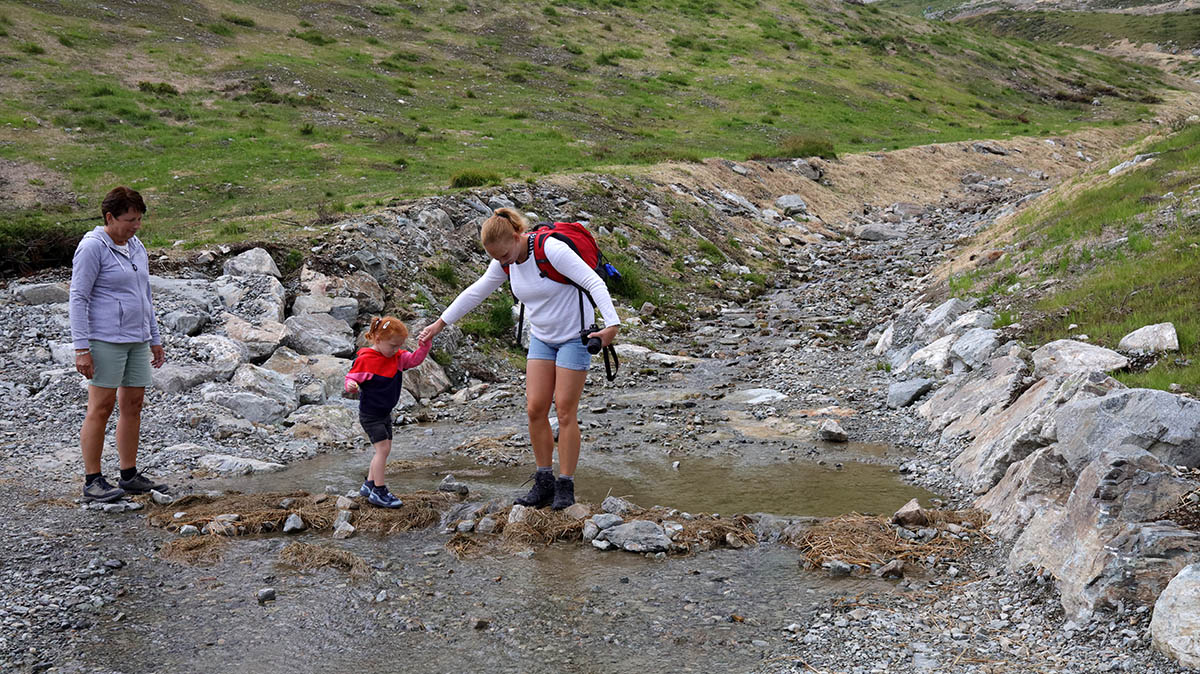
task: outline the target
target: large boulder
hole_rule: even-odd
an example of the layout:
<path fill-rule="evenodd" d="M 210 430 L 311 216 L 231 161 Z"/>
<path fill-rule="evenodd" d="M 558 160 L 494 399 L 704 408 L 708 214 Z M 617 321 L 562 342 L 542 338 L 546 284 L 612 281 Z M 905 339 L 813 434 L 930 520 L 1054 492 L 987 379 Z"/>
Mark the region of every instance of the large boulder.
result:
<path fill-rule="evenodd" d="M 420 227 L 431 230 L 447 232 L 454 229 L 454 224 L 452 219 L 445 211 L 440 208 L 435 207 L 422 210 L 417 217 L 417 222 Z"/>
<path fill-rule="evenodd" d="M 30 305 L 54 304 L 69 302 L 69 283 L 36 283 L 32 284 L 13 284 L 10 290 L 17 300 Z"/>
<path fill-rule="evenodd" d="M 1059 408 L 1072 401 L 1102 396 L 1123 385 L 1102 374 L 1094 373 L 1090 375 L 1078 374 L 1062 377 L 1049 377 L 1038 381 L 1008 406 L 989 418 L 986 424 L 981 425 L 971 442 L 951 463 L 952 471 L 965 483 L 981 494 L 991 489 L 1004 476 L 1010 465 L 1023 459 L 1037 449 L 1054 441 L 1053 431 L 1045 428 Z"/>
<path fill-rule="evenodd" d="M 277 349 L 287 336 L 287 329 L 284 324 L 271 320 L 264 320 L 255 325 L 231 313 L 223 313 L 220 318 L 226 335 L 231 339 L 243 345 L 247 350 L 251 359 L 258 360 L 268 357 Z"/>
<path fill-rule="evenodd" d="M 893 383 L 889 387 L 887 397 L 887 406 L 892 409 L 897 409 L 911 405 L 918 398 L 931 389 L 935 380 L 919 378 L 906 381 Z"/>
<path fill-rule="evenodd" d="M 1192 669 L 1200 669 L 1200 611 L 1196 611 L 1200 604 L 1200 564 L 1190 564 L 1182 569 L 1168 584 L 1155 602 L 1150 631 L 1154 647 L 1183 666 Z"/>
<path fill-rule="evenodd" d="M 308 438 L 324 445 L 329 445 L 352 442 L 365 437 L 359 424 L 357 412 L 349 407 L 339 404 L 327 404 L 325 405 L 311 405 L 300 408 L 288 417 L 287 422 L 290 426 L 288 433 L 297 438 Z"/>
<path fill-rule="evenodd" d="M 244 419 L 258 423 L 273 424 L 281 422 L 295 407 L 265 396 L 245 391 L 233 391 L 222 389 L 210 389 L 202 395 L 204 400 L 227 408 Z"/>
<path fill-rule="evenodd" d="M 865 241 L 882 241 L 903 238 L 906 234 L 884 223 L 870 223 L 854 228 L 854 236 Z"/>
<path fill-rule="evenodd" d="M 153 387 L 168 393 L 179 393 L 215 378 L 215 372 L 213 368 L 200 365 L 187 365 L 169 362 L 151 372 Z"/>
<path fill-rule="evenodd" d="M 1169 322 L 1145 326 L 1125 335 L 1118 344 L 1118 350 L 1125 352 L 1146 353 L 1173 351 L 1179 351 L 1179 344 L 1177 335 L 1174 325 Z"/>
<path fill-rule="evenodd" d="M 303 355 L 329 354 L 346 357 L 351 356 L 354 352 L 353 332 L 346 322 L 326 314 L 305 314 L 290 317 L 285 321 L 286 331 L 283 343 Z"/>
<path fill-rule="evenodd" d="M 231 384 L 237 387 L 280 402 L 286 407 L 289 413 L 297 407 L 297 398 L 294 377 L 251 364 L 242 364 L 231 378 Z"/>
<path fill-rule="evenodd" d="M 234 276 L 268 275 L 278 278 L 282 275 L 267 250 L 260 248 L 253 248 L 227 260 L 223 267 L 224 274 Z"/>
<path fill-rule="evenodd" d="M 175 333 L 190 336 L 198 335 L 209 320 L 209 315 L 203 311 L 192 309 L 177 309 L 163 316 L 161 322 L 162 326 Z"/>
<path fill-rule="evenodd" d="M 1154 521 L 1194 487 L 1189 481 L 1178 477 L 1149 452 L 1132 445 L 1108 446 L 1094 453 L 1095 458 L 1081 469 L 1064 505 L 1050 504 L 1031 519 L 1014 544 L 1008 561 L 1011 569 L 1029 565 L 1050 570 L 1056 580 L 1066 614 L 1077 620 L 1086 620 L 1100 606 L 1150 604 L 1181 568 L 1200 559 L 1200 533 L 1180 528 L 1172 523 Z M 1073 471 L 1067 465 L 1066 474 L 1069 482 Z"/>
<path fill-rule="evenodd" d="M 202 279 L 187 279 L 167 278 L 154 275 L 149 275 L 151 291 L 156 301 L 167 299 L 177 304 L 188 306 L 209 313 L 219 310 L 222 301 L 209 281 Z"/>
<path fill-rule="evenodd" d="M 1077 341 L 1064 339 L 1050 342 L 1035 350 L 1032 355 L 1034 363 L 1035 376 L 1042 377 L 1058 374 L 1099 371 L 1107 373 L 1126 368 L 1129 361 L 1120 354 L 1109 349 Z"/>
<path fill-rule="evenodd" d="M 1025 379 L 1029 372 L 1029 366 L 1018 349 L 1011 353 L 994 359 L 984 367 L 968 374 L 952 376 L 924 403 L 917 409 L 918 413 L 930 421 L 930 431 L 941 432 L 941 440 L 945 442 L 962 438 L 971 439 L 987 424 L 991 417 L 997 414 L 1006 407 L 1023 391 Z"/>
<path fill-rule="evenodd" d="M 213 280 L 213 287 L 226 310 L 252 323 L 267 321 L 282 322 L 285 314 L 285 290 L 279 280 L 271 276 L 260 275 L 250 276 L 235 276 L 225 275 Z"/>
<path fill-rule="evenodd" d="M 431 358 L 427 358 L 417 367 L 403 372 L 403 388 L 409 392 L 416 399 L 427 399 L 432 398 L 450 389 L 451 383 L 443 368 Z"/>
<path fill-rule="evenodd" d="M 951 369 L 951 349 L 957 339 L 956 335 L 946 335 L 927 345 L 914 351 L 898 369 L 896 374 L 915 373 L 920 373 L 924 372 L 934 374 L 943 373 Z"/>
<path fill-rule="evenodd" d="M 806 202 L 800 195 L 792 194 L 779 196 L 775 201 L 775 206 L 781 210 L 785 215 L 790 217 L 795 215 L 808 214 L 808 207 Z"/>
<path fill-rule="evenodd" d="M 364 272 L 359 271 L 336 281 L 332 295 L 354 298 L 358 302 L 362 311 L 371 312 L 381 312 L 385 305 L 384 291 L 374 277 Z"/>
<path fill-rule="evenodd" d="M 345 376 L 351 366 L 352 360 L 324 354 L 312 355 L 301 355 L 286 347 L 281 347 L 263 364 L 264 368 L 301 379 L 306 375 L 320 383 L 327 399 L 341 394 L 343 389 Z"/>
<path fill-rule="evenodd" d="M 1063 407 L 1055 416 L 1060 451 L 1074 471 L 1093 459 L 1098 448 L 1120 445 L 1131 445 L 1144 449 L 1167 465 L 1175 466 L 1200 467 L 1200 402 L 1162 391 L 1146 389 L 1125 389 L 1100 398 L 1079 401 Z"/>
<path fill-rule="evenodd" d="M 247 345 L 228 336 L 208 334 L 192 337 L 189 342 L 193 350 L 200 358 L 202 363 L 212 371 L 214 379 L 228 380 L 240 365 L 250 360 L 251 352 Z"/>
<path fill-rule="evenodd" d="M 662 527 L 654 522 L 646 520 L 636 520 L 631 522 L 604 529 L 597 534 L 596 539 L 605 540 L 622 549 L 633 552 L 657 552 L 669 550 L 671 542 Z"/>
<path fill-rule="evenodd" d="M 949 329 L 962 314 L 970 309 L 970 304 L 957 298 L 951 298 L 932 310 L 921 322 L 916 328 L 913 334 L 913 340 L 925 344 L 942 337 L 948 333 Z"/>
<path fill-rule="evenodd" d="M 975 327 L 967 330 L 956 340 L 950 350 L 950 356 L 953 368 L 957 370 L 964 369 L 976 369 L 987 362 L 999 344 L 999 331 L 980 327 Z"/>
<path fill-rule="evenodd" d="M 358 301 L 351 297 L 333 297 L 322 295 L 303 295 L 296 298 L 293 304 L 292 311 L 294 315 L 316 313 L 327 314 L 351 324 L 357 319 L 359 306 Z"/>

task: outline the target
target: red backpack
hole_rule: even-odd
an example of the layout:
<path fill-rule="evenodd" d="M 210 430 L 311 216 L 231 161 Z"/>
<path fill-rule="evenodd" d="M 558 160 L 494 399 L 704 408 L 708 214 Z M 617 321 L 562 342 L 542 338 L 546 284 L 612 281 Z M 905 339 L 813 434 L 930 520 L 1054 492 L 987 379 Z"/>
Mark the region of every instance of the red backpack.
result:
<path fill-rule="evenodd" d="M 551 237 L 563 242 L 567 245 L 607 283 L 610 278 L 620 278 L 620 273 L 605 260 L 591 232 L 581 224 L 576 222 L 556 222 L 539 224 L 530 231 L 531 237 L 532 254 L 541 276 L 560 283 L 579 286 L 553 268 L 545 253 L 546 241 Z M 502 265 L 505 273 L 509 273 L 508 265 Z"/>
<path fill-rule="evenodd" d="M 604 258 L 592 233 L 579 222 L 555 222 L 539 224 L 530 230 L 530 251 L 541 276 L 556 282 L 571 285 L 578 289 L 580 297 L 580 307 L 581 333 L 588 331 L 583 301 L 585 295 L 595 310 L 595 302 L 589 293 L 576 283 L 556 270 L 549 261 L 545 251 L 546 241 L 551 238 L 561 241 L 571 248 L 607 285 L 621 278 L 620 272 Z M 616 376 L 619 362 L 614 348 L 610 345 L 603 349 L 607 380 L 612 381 Z M 516 336 L 519 345 L 523 330 L 524 306 L 522 302 Z M 501 265 L 506 275 L 510 274 L 509 265 Z M 611 355 L 613 366 L 608 363 Z"/>

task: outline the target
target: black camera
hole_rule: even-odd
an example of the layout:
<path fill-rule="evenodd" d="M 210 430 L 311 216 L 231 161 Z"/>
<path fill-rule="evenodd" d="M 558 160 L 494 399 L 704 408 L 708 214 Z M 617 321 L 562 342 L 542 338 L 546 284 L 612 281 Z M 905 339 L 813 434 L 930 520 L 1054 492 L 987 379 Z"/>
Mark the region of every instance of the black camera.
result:
<path fill-rule="evenodd" d="M 594 324 L 584 329 L 580 333 L 580 342 L 586 346 L 588 352 L 593 355 L 599 353 L 603 347 L 602 340 L 598 337 L 589 337 L 590 334 L 599 331 L 598 325 Z"/>

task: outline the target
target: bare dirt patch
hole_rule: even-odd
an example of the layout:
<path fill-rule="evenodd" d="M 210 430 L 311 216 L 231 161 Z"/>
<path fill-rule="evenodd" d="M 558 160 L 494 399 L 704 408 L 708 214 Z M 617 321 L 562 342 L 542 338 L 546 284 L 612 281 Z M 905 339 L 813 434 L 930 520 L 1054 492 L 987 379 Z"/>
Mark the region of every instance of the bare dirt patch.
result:
<path fill-rule="evenodd" d="M 0 210 L 14 210 L 62 207 L 77 208 L 79 204 L 71 186 L 63 175 L 34 163 L 0 159 L 0 189 L 8 198 L 0 202 Z"/>

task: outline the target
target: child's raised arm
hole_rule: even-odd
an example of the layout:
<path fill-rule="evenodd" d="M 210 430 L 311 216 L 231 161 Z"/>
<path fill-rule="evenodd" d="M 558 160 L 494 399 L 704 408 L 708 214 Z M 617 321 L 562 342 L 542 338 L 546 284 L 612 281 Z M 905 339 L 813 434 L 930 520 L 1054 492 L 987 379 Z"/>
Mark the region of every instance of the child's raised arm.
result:
<path fill-rule="evenodd" d="M 430 349 L 432 344 L 432 340 L 420 342 L 416 351 L 412 352 L 402 351 L 398 353 L 400 370 L 406 370 L 419 366 L 424 360 Z"/>

